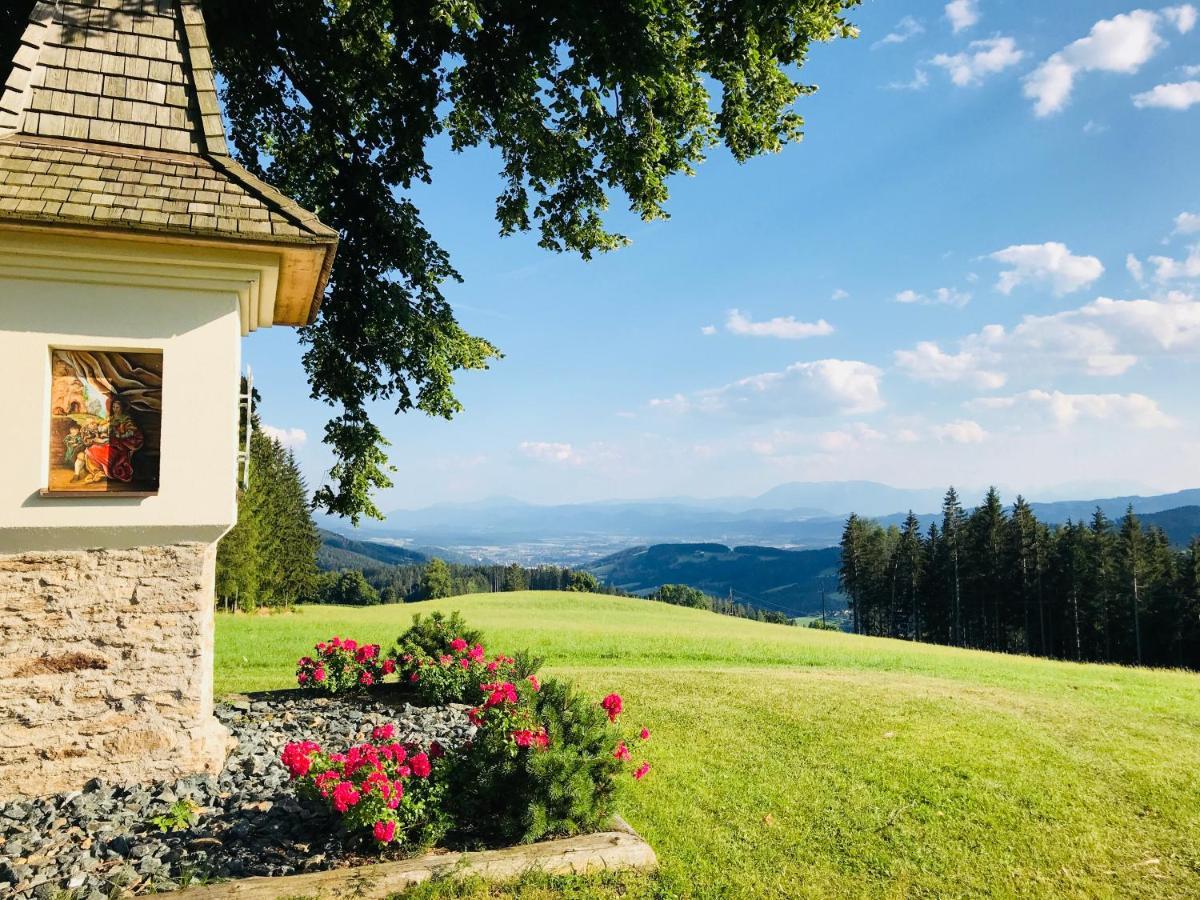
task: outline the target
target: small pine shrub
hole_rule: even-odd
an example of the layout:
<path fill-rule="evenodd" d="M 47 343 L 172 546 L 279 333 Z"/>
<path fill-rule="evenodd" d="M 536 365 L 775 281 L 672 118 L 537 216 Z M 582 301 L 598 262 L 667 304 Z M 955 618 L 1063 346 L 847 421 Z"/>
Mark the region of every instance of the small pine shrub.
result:
<path fill-rule="evenodd" d="M 517 682 L 484 686 L 486 700 L 470 714 L 478 729 L 471 746 L 455 755 L 449 772 L 450 786 L 446 799 L 457 839 L 469 846 L 529 843 L 548 837 L 593 832 L 603 827 L 613 814 L 620 777 L 631 757 L 626 741 L 621 739 L 612 725 L 620 711 L 620 698 L 613 694 L 599 705 L 566 683 L 552 680 L 540 685 L 535 677 Z M 632 774 L 640 780 L 649 768 L 645 763 Z"/>
<path fill-rule="evenodd" d="M 399 637 L 391 656 L 397 659 L 404 654 L 409 654 L 416 658 L 437 658 L 451 652 L 451 642 L 457 639 L 465 640 L 469 647 L 483 643 L 483 634 L 480 630 L 468 628 L 460 612 L 454 611 L 448 616 L 438 610 L 425 617 L 418 613 L 414 615 L 412 626 Z"/>

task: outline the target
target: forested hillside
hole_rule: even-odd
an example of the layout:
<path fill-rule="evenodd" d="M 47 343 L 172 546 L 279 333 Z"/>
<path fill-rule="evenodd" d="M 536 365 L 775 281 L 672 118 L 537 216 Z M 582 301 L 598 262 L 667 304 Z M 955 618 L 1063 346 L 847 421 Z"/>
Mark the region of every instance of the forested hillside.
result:
<path fill-rule="evenodd" d="M 613 586 L 633 592 L 651 591 L 664 584 L 686 584 L 718 597 L 726 597 L 732 589 L 735 600 L 797 616 L 820 614 L 821 592 L 824 587 L 830 610 L 845 604 L 832 595 L 837 586 L 839 551 L 836 547 L 814 550 L 789 550 L 767 547 L 729 547 L 719 544 L 662 544 L 635 548 L 608 556 L 589 566 L 588 570 Z"/>
<path fill-rule="evenodd" d="M 1184 551 L 1175 550 L 1162 527 L 1144 525 L 1131 509 L 1116 523 L 1099 508 L 1087 519 L 1053 527 L 1040 521 L 1021 496 L 1006 510 L 994 488 L 978 508 L 967 514 L 952 488 L 945 496 L 941 520 L 925 529 L 912 513 L 901 527 L 880 525 L 852 514 L 846 524 L 841 545 L 840 581 L 852 607 L 854 629 L 860 633 L 1078 660 L 1200 667 L 1200 539 L 1193 539 Z"/>
<path fill-rule="evenodd" d="M 372 541 L 358 541 L 324 529 L 319 529 L 321 542 L 317 555 L 317 564 L 323 570 L 337 570 L 349 568 L 374 568 L 381 564 L 394 565 L 424 563 L 427 559 L 426 554 L 393 545 Z"/>

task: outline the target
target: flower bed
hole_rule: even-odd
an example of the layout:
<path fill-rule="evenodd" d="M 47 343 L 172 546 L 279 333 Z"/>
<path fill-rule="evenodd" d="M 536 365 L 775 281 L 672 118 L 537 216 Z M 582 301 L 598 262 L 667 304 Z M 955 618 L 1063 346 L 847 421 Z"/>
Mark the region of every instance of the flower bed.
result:
<path fill-rule="evenodd" d="M 298 662 L 297 681 L 306 691 L 283 692 L 219 704 L 217 712 L 239 742 L 219 777 L 195 777 L 148 787 L 107 786 L 97 778 L 84 791 L 0 806 L 0 896 L 45 898 L 65 889 L 83 896 L 172 890 L 197 877 L 207 880 L 263 875 L 276 877 L 404 858 L 434 844 L 463 848 L 494 847 L 597 832 L 611 822 L 620 785 L 641 780 L 650 768 L 630 751 L 650 734 L 621 732 L 622 699 L 613 693 L 598 702 L 563 683 L 536 677 L 539 662 L 525 654 L 488 656 L 478 635 L 436 618 L 413 627 L 386 658 L 378 646 L 334 637 Z M 463 698 L 474 703 L 420 707 L 379 703 L 380 690 L 407 691 L 424 699 Z M 543 853 L 544 859 L 577 859 L 582 846 Z M 398 670 L 401 683 L 382 689 L 379 682 Z M 653 852 L 639 845 L 631 858 L 653 860 Z M 432 687 L 418 688 L 425 676 Z"/>

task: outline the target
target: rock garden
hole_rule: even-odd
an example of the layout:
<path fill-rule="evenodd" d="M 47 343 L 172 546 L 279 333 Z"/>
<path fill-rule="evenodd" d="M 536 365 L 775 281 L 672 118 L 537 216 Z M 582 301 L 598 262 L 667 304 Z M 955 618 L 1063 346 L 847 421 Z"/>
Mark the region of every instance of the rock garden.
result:
<path fill-rule="evenodd" d="M 100 773 L 80 791 L 0 805 L 0 897 L 92 900 L 166 891 L 257 876 L 286 876 L 408 858 L 434 847 L 470 850 L 508 846 L 599 831 L 612 819 L 622 786 L 642 780 L 649 768 L 635 757 L 638 744 L 650 736 L 645 727 L 625 732 L 621 697 L 589 698 L 568 684 L 537 678 L 540 661 L 525 653 L 488 655 L 479 636 L 458 618 L 435 616 L 415 622 L 386 655 L 379 646 L 336 637 L 320 644 L 297 663 L 298 690 L 228 698 L 215 711 L 238 742 L 220 774 L 145 785 L 111 784 Z"/>

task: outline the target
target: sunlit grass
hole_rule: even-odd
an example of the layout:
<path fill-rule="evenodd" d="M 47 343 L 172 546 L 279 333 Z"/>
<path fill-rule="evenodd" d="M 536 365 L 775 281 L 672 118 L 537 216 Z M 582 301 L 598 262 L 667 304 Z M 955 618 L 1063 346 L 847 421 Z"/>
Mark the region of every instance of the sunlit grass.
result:
<path fill-rule="evenodd" d="M 1200 678 L 1192 674 L 1069 664 L 763 624 L 638 600 L 552 593 L 479 595 L 426 604 L 359 609 L 307 607 L 291 615 L 218 617 L 217 692 L 290 687 L 295 657 L 334 632 L 389 645 L 417 611 L 460 609 L 497 649 L 529 647 L 548 658 L 547 672 L 572 678 L 596 694 L 621 691 L 633 721 L 649 724 L 655 736 L 643 749 L 653 774 L 625 797 L 623 812 L 659 853 L 662 870 L 658 878 L 531 879 L 498 888 L 477 884 L 423 887 L 419 897 L 574 896 L 822 897 L 843 896 L 1200 896 Z"/>

